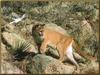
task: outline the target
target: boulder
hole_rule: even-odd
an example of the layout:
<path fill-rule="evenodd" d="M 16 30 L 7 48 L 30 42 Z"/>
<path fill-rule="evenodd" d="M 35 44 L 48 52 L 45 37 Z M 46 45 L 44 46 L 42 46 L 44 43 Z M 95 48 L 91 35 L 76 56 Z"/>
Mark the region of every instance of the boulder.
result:
<path fill-rule="evenodd" d="M 7 50 L 5 45 L 1 42 L 1 57 L 2 59 L 0 60 L 10 60 L 11 58 L 11 56 Z"/>
<path fill-rule="evenodd" d="M 88 64 L 81 67 L 80 70 L 81 70 L 80 73 L 83 74 L 98 74 L 99 72 L 99 63 L 97 62 L 92 61 L 92 62 Z"/>
<path fill-rule="evenodd" d="M 82 28 L 81 33 L 83 34 L 79 34 L 83 37 L 84 37 L 84 41 L 85 40 L 90 37 L 94 34 L 94 31 L 93 31 L 91 26 L 90 23 L 89 23 L 85 20 L 82 21 L 82 26 L 81 24 Z"/>
<path fill-rule="evenodd" d="M 12 48 L 20 47 L 22 44 L 26 44 L 27 47 L 28 45 L 28 49 L 26 49 L 27 52 L 31 52 L 38 53 L 38 50 L 35 49 L 35 46 L 27 42 L 24 38 L 20 37 L 21 36 L 15 33 L 3 32 L 2 35 L 2 41 L 6 43 L 5 44 L 11 47 Z"/>
<path fill-rule="evenodd" d="M 11 32 L 15 32 L 15 26 L 11 24 L 7 23 L 9 24 L 5 24 L 1 29 L 3 31 Z"/>
<path fill-rule="evenodd" d="M 78 43 L 82 46 L 83 46 L 83 49 L 88 53 L 92 55 L 95 55 L 93 54 L 97 51 L 98 47 L 98 44 L 97 39 L 95 33 L 92 28 L 91 24 L 86 20 L 83 20 L 82 22 L 81 29 L 81 33 L 79 35 L 79 41 L 82 41 Z"/>
<path fill-rule="evenodd" d="M 22 71 L 14 65 L 13 64 L 3 60 L 1 62 L 1 74 L 24 74 L 23 71 Z"/>
<path fill-rule="evenodd" d="M 56 59 L 53 58 L 49 56 L 47 56 L 43 54 L 39 54 L 35 56 L 31 59 L 33 60 L 29 62 L 26 67 L 27 73 L 34 74 L 72 74 L 74 71 L 74 67 L 70 65 L 65 65 Z"/>

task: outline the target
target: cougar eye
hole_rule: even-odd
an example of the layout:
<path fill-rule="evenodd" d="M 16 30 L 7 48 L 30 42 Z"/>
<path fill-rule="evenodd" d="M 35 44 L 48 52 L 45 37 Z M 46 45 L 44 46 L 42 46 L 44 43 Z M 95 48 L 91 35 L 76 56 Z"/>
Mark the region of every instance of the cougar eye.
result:
<path fill-rule="evenodd" d="M 44 32 L 42 30 L 39 32 Z"/>

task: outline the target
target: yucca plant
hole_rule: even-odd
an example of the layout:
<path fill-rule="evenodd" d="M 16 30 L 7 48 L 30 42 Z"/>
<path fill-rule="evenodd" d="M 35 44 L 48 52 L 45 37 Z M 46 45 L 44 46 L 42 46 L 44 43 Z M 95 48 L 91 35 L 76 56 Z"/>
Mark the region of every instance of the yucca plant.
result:
<path fill-rule="evenodd" d="M 28 42 L 24 39 L 17 35 L 12 33 L 12 34 L 14 38 L 13 40 L 12 38 L 13 42 L 11 45 L 8 49 L 8 50 L 10 54 L 14 55 L 15 58 L 20 58 L 18 59 L 23 58 L 26 56 L 26 55 L 30 53 L 30 50 L 32 50 L 33 46 Z"/>
<path fill-rule="evenodd" d="M 14 55 L 14 59 L 22 59 L 27 55 L 29 50 L 30 50 L 31 46 L 29 42 L 28 42 L 23 39 L 18 39 L 14 42 L 14 46 L 12 47 L 11 48 L 10 53 Z"/>

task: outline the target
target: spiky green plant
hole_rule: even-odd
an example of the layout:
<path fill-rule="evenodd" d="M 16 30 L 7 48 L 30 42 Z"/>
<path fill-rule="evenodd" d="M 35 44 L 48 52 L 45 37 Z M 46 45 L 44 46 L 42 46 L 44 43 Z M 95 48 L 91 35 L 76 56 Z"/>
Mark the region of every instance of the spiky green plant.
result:
<path fill-rule="evenodd" d="M 22 39 L 20 40 L 16 40 L 15 45 L 15 46 L 11 48 L 11 53 L 14 55 L 15 59 L 21 59 L 25 58 L 25 57 L 28 53 L 27 54 L 28 51 L 31 47 L 30 43 Z"/>
<path fill-rule="evenodd" d="M 32 47 L 32 45 L 23 38 L 18 35 L 19 34 L 12 33 L 12 37 L 15 37 L 11 39 L 13 40 L 12 44 L 10 44 L 10 46 L 8 48 L 9 53 L 13 54 L 12 55 L 21 57 L 26 56 L 26 53 L 27 55 Z"/>
<path fill-rule="evenodd" d="M 16 50 L 27 51 L 29 48 L 30 50 L 30 43 L 27 42 L 23 40 L 18 40 L 15 45 L 15 47 L 13 47 L 13 50 L 18 51 Z"/>

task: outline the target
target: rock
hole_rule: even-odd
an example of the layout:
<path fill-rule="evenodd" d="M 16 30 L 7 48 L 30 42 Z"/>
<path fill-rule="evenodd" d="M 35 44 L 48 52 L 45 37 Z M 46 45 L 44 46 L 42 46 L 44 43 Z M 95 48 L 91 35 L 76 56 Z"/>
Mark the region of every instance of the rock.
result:
<path fill-rule="evenodd" d="M 2 60 L 1 63 L 1 74 L 24 74 L 23 71 L 22 71 L 11 63 L 10 63 L 6 61 Z"/>
<path fill-rule="evenodd" d="M 99 20 L 99 10 L 97 9 L 95 9 L 95 15 L 93 19 L 93 21 Z"/>
<path fill-rule="evenodd" d="M 81 41 L 81 43 L 79 42 L 81 45 L 82 47 L 83 45 L 84 50 L 93 55 L 94 51 L 97 50 L 98 47 L 97 40 L 95 33 L 92 28 L 90 23 L 88 23 L 85 19 L 84 21 L 83 19 L 82 23 L 81 27 L 82 25 L 81 29 L 81 33 L 79 35 L 79 41 Z"/>
<path fill-rule="evenodd" d="M 56 56 L 59 57 L 59 53 L 58 53 L 57 49 L 54 48 L 50 46 L 49 45 L 47 54 L 51 54 Z"/>
<path fill-rule="evenodd" d="M 34 74 L 72 74 L 74 70 L 74 67 L 73 66 L 65 65 L 59 61 L 49 56 L 43 55 L 44 54 L 39 54 L 33 57 L 31 62 L 27 64 L 26 71 L 27 69 L 27 73 Z"/>
<path fill-rule="evenodd" d="M 82 31 L 81 29 L 83 37 L 87 35 L 88 36 L 90 36 L 94 33 L 90 24 L 91 23 L 89 23 L 85 20 L 82 21 L 82 26 L 81 24 L 82 28 Z M 88 35 L 88 33 L 89 33 L 89 34 Z"/>
<path fill-rule="evenodd" d="M 99 63 L 97 62 L 92 61 L 92 62 L 80 68 L 81 71 L 79 72 L 82 74 L 98 74 L 99 72 Z"/>
<path fill-rule="evenodd" d="M 7 24 L 8 23 L 4 20 L 4 16 L 1 16 L 1 20 L 0 25 L 3 26 Z"/>
<path fill-rule="evenodd" d="M 29 43 L 28 45 L 28 42 L 17 34 L 15 33 L 3 32 L 2 34 L 2 38 L 3 40 L 2 41 L 6 42 L 4 43 L 10 46 L 12 47 L 10 48 L 14 48 L 19 47 L 23 44 L 26 44 L 26 46 L 29 45 L 27 48 L 29 49 L 26 49 L 27 52 L 31 52 L 38 53 L 38 50 L 35 49 L 34 45 L 33 45 Z M 28 48 L 28 47 L 29 47 L 30 48 Z M 13 52 L 13 51 L 12 50 L 12 52 Z"/>
<path fill-rule="evenodd" d="M 85 62 L 85 58 L 84 58 L 77 53 L 75 52 L 73 52 L 74 57 L 75 59 L 80 61 L 81 62 Z"/>
<path fill-rule="evenodd" d="M 6 47 L 1 41 L 1 54 L 7 53 L 6 48 Z"/>
<path fill-rule="evenodd" d="M 1 30 L 4 31 L 11 32 L 15 32 L 15 26 L 11 24 L 7 24 L 3 27 L 2 28 Z"/>
<path fill-rule="evenodd" d="M 7 60 L 11 59 L 11 56 L 7 50 L 5 45 L 1 42 L 1 57 L 2 59 L 0 60 Z"/>

